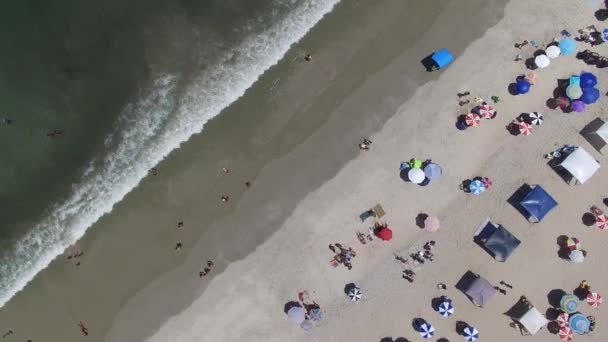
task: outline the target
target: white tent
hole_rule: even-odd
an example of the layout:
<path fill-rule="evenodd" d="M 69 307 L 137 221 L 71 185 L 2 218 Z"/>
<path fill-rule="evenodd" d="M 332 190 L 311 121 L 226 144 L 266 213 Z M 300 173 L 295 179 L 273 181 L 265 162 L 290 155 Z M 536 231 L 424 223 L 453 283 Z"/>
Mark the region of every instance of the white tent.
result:
<path fill-rule="evenodd" d="M 608 122 L 605 122 L 601 119 L 597 118 L 590 123 L 581 133 L 593 147 L 601 153 L 605 152 L 604 149 L 608 144 Z"/>
<path fill-rule="evenodd" d="M 518 321 L 522 324 L 529 333 L 533 335 L 536 333 L 549 322 L 534 306 L 529 311 L 524 314 Z"/>
<path fill-rule="evenodd" d="M 578 147 L 577 149 L 565 158 L 561 165 L 572 177 L 570 184 L 584 184 L 600 167 L 599 163 L 586 151 L 582 147 Z"/>

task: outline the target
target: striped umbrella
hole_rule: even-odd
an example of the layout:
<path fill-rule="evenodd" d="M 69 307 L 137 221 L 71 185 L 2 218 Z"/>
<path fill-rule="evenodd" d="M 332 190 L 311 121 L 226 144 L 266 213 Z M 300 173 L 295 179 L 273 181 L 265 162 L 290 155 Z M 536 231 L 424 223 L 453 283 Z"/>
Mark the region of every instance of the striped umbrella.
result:
<path fill-rule="evenodd" d="M 429 339 L 432 337 L 433 337 L 435 329 L 434 328 L 431 324 L 425 323 L 423 323 L 423 324 L 419 326 L 419 332 L 421 336 L 425 339 Z"/>
<path fill-rule="evenodd" d="M 521 121 L 518 125 L 519 132 L 524 135 L 530 135 L 532 131 L 532 126 L 526 122 L 525 121 Z"/>
<path fill-rule="evenodd" d="M 478 180 L 475 180 L 470 183 L 469 188 L 470 192 L 476 195 L 478 195 L 484 192 L 485 191 L 485 187 L 483 183 L 482 182 Z"/>
<path fill-rule="evenodd" d="M 561 328 L 566 327 L 568 327 L 569 323 L 569 314 L 564 312 L 560 313 L 556 320 L 558 324 Z"/>
<path fill-rule="evenodd" d="M 485 189 L 489 189 L 493 184 L 493 182 L 487 177 L 483 177 L 481 180 L 485 188 Z"/>
<path fill-rule="evenodd" d="M 602 214 L 603 215 L 598 215 L 596 218 L 596 224 L 599 229 L 603 230 L 607 228 L 608 226 L 608 218 L 607 216 Z"/>
<path fill-rule="evenodd" d="M 532 113 L 528 113 L 528 119 L 530 124 L 540 126 L 543 122 L 544 119 L 542 114 L 537 112 L 530 112 Z"/>
<path fill-rule="evenodd" d="M 354 303 L 362 298 L 362 293 L 360 289 L 356 287 L 354 287 L 349 291 L 348 295 L 351 299 Z"/>
<path fill-rule="evenodd" d="M 479 333 L 474 327 L 468 326 L 468 327 L 464 329 L 463 336 L 465 337 L 466 341 L 472 342 L 477 340 L 479 337 Z"/>
<path fill-rule="evenodd" d="M 447 317 L 452 316 L 450 315 L 454 314 L 454 308 L 451 302 L 449 301 L 445 301 L 439 305 L 439 312 L 442 316 Z"/>
<path fill-rule="evenodd" d="M 602 297 L 599 293 L 593 292 L 591 292 L 587 295 L 586 300 L 587 304 L 588 304 L 593 307 L 598 307 L 602 302 Z"/>
<path fill-rule="evenodd" d="M 466 122 L 467 126 L 472 127 L 477 126 L 480 122 L 480 117 L 478 114 L 474 113 L 470 113 L 465 116 L 465 124 Z"/>
<path fill-rule="evenodd" d="M 566 94 L 571 100 L 575 100 L 579 99 L 582 95 L 582 90 L 580 86 L 575 84 L 570 84 L 566 89 Z"/>
<path fill-rule="evenodd" d="M 566 294 L 561 298 L 560 303 L 560 307 L 563 312 L 570 313 L 568 314 L 573 313 L 577 311 L 579 306 L 579 301 L 577 297 L 575 295 L 571 294 Z"/>
<path fill-rule="evenodd" d="M 566 326 L 560 329 L 559 334 L 560 339 L 564 341 L 569 341 L 572 339 L 573 335 L 573 333 L 572 329 Z"/>
<path fill-rule="evenodd" d="M 486 119 L 490 119 L 494 117 L 496 112 L 494 109 L 494 108 L 487 104 L 484 104 L 479 107 L 479 116 L 480 114 L 482 118 Z"/>
<path fill-rule="evenodd" d="M 567 247 L 571 250 L 579 249 L 580 247 L 580 240 L 575 237 L 569 237 L 567 241 Z"/>

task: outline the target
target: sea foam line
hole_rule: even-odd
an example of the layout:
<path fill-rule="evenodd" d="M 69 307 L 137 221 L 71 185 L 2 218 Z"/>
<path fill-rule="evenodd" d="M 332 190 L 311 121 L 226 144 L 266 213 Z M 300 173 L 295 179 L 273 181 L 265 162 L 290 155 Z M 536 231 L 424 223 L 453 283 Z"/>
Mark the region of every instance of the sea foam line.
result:
<path fill-rule="evenodd" d="M 177 98 L 176 93 L 178 77 L 174 75 L 165 75 L 159 78 L 141 99 L 125 108 L 122 124 L 130 128 L 115 131 L 106 141 L 111 150 L 103 160 L 93 161 L 80 182 L 66 201 L 50 209 L 48 215 L 17 243 L 14 250 L 7 252 L 6 257 L 14 262 L 0 264 L 0 308 L 8 301 L 59 255 L 83 236 L 88 228 L 102 216 L 112 211 L 113 206 L 124 198 L 147 174 L 149 169 L 158 163 L 193 135 L 202 131 L 206 122 L 218 114 L 245 93 L 265 71 L 280 61 L 292 45 L 301 39 L 325 14 L 329 13 L 340 0 L 309 0 L 300 4 L 283 18 L 262 32 L 246 37 L 237 48 L 231 49 L 217 64 L 199 75 L 186 90 L 183 97 Z"/>

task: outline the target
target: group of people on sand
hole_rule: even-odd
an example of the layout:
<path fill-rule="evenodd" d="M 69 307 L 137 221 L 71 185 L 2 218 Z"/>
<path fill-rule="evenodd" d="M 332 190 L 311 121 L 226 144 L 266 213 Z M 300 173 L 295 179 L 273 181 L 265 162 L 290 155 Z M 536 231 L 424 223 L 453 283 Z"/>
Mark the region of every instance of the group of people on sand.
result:
<path fill-rule="evenodd" d="M 427 242 L 423 246 L 423 251 L 419 250 L 415 252 L 410 254 L 409 259 L 407 259 L 395 253 L 395 258 L 402 263 L 414 266 L 422 265 L 427 261 L 433 261 L 434 256 L 431 250 L 436 246 L 436 242 L 432 240 Z M 410 268 L 403 270 L 402 277 L 411 283 L 413 283 L 415 279 L 416 273 Z M 442 290 L 447 288 L 444 284 L 440 284 L 443 286 L 437 286 Z"/>
<path fill-rule="evenodd" d="M 201 278 L 206 276 L 210 273 L 214 266 L 214 263 L 210 260 L 208 260 L 206 265 L 207 265 L 203 270 L 199 272 L 199 277 L 201 277 Z"/>
<path fill-rule="evenodd" d="M 335 255 L 330 262 L 332 266 L 336 267 L 341 264 L 345 266 L 348 270 L 352 270 L 352 259 L 356 256 L 356 252 L 352 247 L 344 246 L 338 243 L 328 245 L 330 250 L 335 253 Z"/>

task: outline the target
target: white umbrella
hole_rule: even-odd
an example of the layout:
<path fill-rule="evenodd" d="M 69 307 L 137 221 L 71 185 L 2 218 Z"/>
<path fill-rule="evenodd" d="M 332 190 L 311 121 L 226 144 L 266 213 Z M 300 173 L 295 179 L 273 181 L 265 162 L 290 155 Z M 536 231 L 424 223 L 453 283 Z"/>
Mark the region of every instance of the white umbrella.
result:
<path fill-rule="evenodd" d="M 408 179 L 413 183 L 418 184 L 425 180 L 425 174 L 423 170 L 417 168 L 413 168 L 408 171 Z"/>
<path fill-rule="evenodd" d="M 535 58 L 535 64 L 540 68 L 544 68 L 550 65 L 550 59 L 545 55 L 540 55 Z"/>
<path fill-rule="evenodd" d="M 349 291 L 348 295 L 351 299 L 353 301 L 357 301 L 361 299 L 362 297 L 362 293 L 360 289 L 356 287 L 354 287 Z"/>
<path fill-rule="evenodd" d="M 561 52 L 558 46 L 553 45 L 548 47 L 547 48 L 545 51 L 547 56 L 552 59 L 557 58 L 560 54 Z"/>
<path fill-rule="evenodd" d="M 290 308 L 288 312 L 287 311 L 288 320 L 294 323 L 295 324 L 300 325 L 305 319 L 306 310 L 302 307 L 295 306 L 295 307 Z"/>
<path fill-rule="evenodd" d="M 576 263 L 581 263 L 583 262 L 585 258 L 582 252 L 583 251 L 576 249 L 578 250 L 575 250 L 571 251 L 569 257 L 571 262 Z"/>

